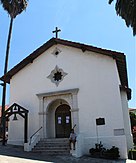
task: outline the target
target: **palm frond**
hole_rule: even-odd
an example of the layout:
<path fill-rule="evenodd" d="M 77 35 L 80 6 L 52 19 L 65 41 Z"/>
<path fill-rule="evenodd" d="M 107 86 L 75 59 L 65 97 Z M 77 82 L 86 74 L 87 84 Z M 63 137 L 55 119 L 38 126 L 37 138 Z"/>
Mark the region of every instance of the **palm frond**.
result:
<path fill-rule="evenodd" d="M 12 18 L 14 18 L 18 15 L 24 10 L 26 9 L 27 5 L 27 0 L 0 0 L 0 2 L 2 5 L 4 9 L 5 10 L 6 10 L 11 17 Z"/>
<path fill-rule="evenodd" d="M 113 1 L 114 0 L 109 0 L 109 4 L 111 4 Z"/>
<path fill-rule="evenodd" d="M 131 26 L 133 30 L 133 35 L 136 35 L 136 0 L 116 0 L 115 8 L 116 10 L 117 15 L 121 16 L 125 21 L 127 26 L 127 27 Z M 109 4 L 110 4 L 115 0 L 109 0 Z"/>

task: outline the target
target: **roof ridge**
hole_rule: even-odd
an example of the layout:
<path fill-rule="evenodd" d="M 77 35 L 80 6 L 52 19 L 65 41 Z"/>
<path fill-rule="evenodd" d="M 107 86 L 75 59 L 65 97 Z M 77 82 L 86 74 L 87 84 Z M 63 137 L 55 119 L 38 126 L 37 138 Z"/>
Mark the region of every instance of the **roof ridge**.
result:
<path fill-rule="evenodd" d="M 114 51 L 100 48 L 91 45 L 75 42 L 53 37 L 45 43 L 35 50 L 29 55 L 25 58 L 19 63 L 16 65 L 10 70 L 9 70 L 5 76 L 5 81 L 8 83 L 10 83 L 10 80 L 12 76 L 13 76 L 23 68 L 30 63 L 33 63 L 33 60 L 37 58 L 39 56 L 45 51 L 54 45 L 59 44 L 66 46 L 68 46 L 80 49 L 84 52 L 86 51 L 90 51 L 94 52 L 108 56 L 109 56 L 116 60 L 116 62 L 120 79 L 121 81 L 121 85 L 128 88 L 127 67 L 126 69 L 126 58 L 124 54 L 124 53 Z M 3 75 L 0 79 L 0 80 L 4 81 L 4 77 Z"/>

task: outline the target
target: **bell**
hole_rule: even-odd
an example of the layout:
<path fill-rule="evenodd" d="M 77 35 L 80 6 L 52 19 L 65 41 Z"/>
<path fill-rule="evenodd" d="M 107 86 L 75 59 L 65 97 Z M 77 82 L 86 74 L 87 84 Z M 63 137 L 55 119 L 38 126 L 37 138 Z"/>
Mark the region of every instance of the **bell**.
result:
<path fill-rule="evenodd" d="M 16 112 L 14 115 L 13 121 L 18 120 L 17 117 Z"/>

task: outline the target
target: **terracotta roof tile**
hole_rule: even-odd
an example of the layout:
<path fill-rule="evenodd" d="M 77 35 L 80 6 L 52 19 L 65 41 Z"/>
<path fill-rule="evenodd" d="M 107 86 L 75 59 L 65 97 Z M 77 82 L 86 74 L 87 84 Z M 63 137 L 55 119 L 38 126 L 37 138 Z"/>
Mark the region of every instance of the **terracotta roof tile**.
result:
<path fill-rule="evenodd" d="M 7 110 L 9 106 L 10 105 L 5 105 L 5 110 Z M 0 106 L 0 116 L 1 118 L 1 114 L 2 106 Z"/>

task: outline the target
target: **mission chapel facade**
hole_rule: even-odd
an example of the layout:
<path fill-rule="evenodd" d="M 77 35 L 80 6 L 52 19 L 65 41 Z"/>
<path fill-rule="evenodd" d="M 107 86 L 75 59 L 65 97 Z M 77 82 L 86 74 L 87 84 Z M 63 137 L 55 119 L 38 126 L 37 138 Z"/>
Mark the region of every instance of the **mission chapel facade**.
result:
<path fill-rule="evenodd" d="M 15 103 L 28 110 L 28 129 L 27 140 L 29 141 L 32 134 L 39 129 L 37 142 L 41 138 L 69 138 L 70 129 L 74 127 L 77 137 L 76 150 L 74 154 L 78 157 L 89 153 L 89 149 L 94 147 L 96 143 L 102 142 L 105 148 L 111 148 L 113 145 L 119 148 L 121 158 L 127 158 L 127 152 L 132 146 L 132 140 L 128 110 L 128 102 L 131 98 L 131 91 L 128 86 L 126 63 L 125 55 L 122 53 L 103 49 L 83 44 L 60 39 L 56 38 L 52 38 L 15 66 L 6 75 L 6 82 L 10 84 L 10 106 Z M 18 121 L 12 121 L 13 116 L 10 116 L 8 144 L 24 145 L 24 119 L 17 114 Z M 25 144 L 25 150 L 29 149 L 27 141 Z"/>

